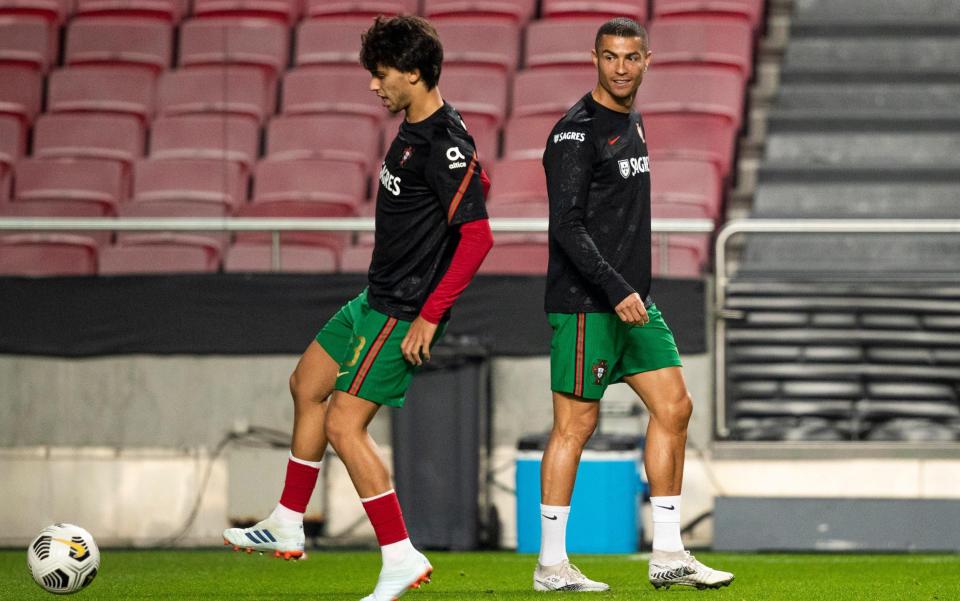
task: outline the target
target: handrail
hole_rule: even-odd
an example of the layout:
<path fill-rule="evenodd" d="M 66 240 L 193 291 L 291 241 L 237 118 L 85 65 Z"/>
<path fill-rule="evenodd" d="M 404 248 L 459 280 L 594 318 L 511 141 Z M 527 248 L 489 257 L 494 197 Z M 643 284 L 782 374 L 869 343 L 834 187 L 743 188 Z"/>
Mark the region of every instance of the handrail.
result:
<path fill-rule="evenodd" d="M 0 217 L 0 231 L 45 230 L 133 231 L 348 231 L 368 232 L 374 231 L 374 218 L 245 218 L 241 217 L 219 218 L 66 218 Z M 713 233 L 714 221 L 707 219 L 651 219 L 651 228 L 656 233 Z M 548 222 L 547 218 L 493 218 L 489 221 L 494 232 L 547 232 Z"/>
<path fill-rule="evenodd" d="M 727 269 L 727 244 L 733 236 L 746 233 L 774 233 L 791 234 L 814 233 L 886 233 L 960 234 L 960 220 L 932 219 L 807 219 L 803 220 L 765 219 L 738 219 L 726 223 L 718 232 L 715 243 L 715 292 L 714 296 L 715 352 L 714 372 L 715 422 L 717 436 L 726 438 L 731 433 L 726 422 L 726 408 L 725 335 L 727 314 L 726 309 L 726 294 L 730 278 Z"/>

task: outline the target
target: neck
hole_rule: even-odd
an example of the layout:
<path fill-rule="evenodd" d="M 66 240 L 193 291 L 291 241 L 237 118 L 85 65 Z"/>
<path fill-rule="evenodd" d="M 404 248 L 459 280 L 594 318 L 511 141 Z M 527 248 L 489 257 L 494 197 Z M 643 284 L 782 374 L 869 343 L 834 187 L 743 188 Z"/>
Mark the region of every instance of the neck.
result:
<path fill-rule="evenodd" d="M 427 118 L 438 110 L 443 106 L 443 100 L 438 87 L 434 87 L 432 90 L 426 91 L 421 95 L 417 95 L 411 102 L 405 110 L 405 117 L 407 122 L 414 123 L 420 122 Z"/>
<path fill-rule="evenodd" d="M 604 107 L 617 112 L 628 113 L 631 111 L 635 98 L 636 92 L 625 98 L 617 98 L 611 95 L 599 82 L 591 93 L 593 99 L 599 104 Z"/>

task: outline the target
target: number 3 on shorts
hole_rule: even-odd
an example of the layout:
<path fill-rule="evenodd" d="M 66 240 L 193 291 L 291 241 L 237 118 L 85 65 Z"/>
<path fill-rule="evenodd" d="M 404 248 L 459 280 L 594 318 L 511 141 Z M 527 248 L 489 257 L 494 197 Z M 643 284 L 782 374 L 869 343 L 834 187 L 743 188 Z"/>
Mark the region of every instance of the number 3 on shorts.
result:
<path fill-rule="evenodd" d="M 354 354 L 350 360 L 344 363 L 344 366 L 349 367 L 353 367 L 357 362 L 359 358 L 361 352 L 366 343 L 366 339 L 362 336 L 358 336 L 358 341 L 356 347 L 352 350 L 354 350 Z"/>

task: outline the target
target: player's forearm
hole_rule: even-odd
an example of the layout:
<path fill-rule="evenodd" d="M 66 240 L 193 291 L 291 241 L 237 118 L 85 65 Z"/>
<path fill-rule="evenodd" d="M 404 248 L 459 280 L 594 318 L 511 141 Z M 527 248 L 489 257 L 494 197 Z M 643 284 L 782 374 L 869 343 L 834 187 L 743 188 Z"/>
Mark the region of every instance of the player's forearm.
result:
<path fill-rule="evenodd" d="M 487 218 L 460 225 L 460 239 L 451 261 L 450 265 L 440 282 L 428 298 L 420 313 L 421 317 L 434 324 L 438 324 L 472 280 L 493 244 L 493 238 Z"/>
<path fill-rule="evenodd" d="M 592 284 L 602 289 L 611 305 L 615 306 L 621 301 L 635 291 L 615 269 L 604 259 L 592 238 L 581 221 L 569 221 L 556 224 L 551 230 L 551 234 L 582 277 Z"/>

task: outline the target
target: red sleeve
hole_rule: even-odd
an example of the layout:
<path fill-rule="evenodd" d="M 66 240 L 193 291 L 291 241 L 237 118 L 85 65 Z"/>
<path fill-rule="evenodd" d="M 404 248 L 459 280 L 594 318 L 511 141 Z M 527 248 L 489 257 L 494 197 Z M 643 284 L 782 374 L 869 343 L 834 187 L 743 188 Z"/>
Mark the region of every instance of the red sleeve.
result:
<path fill-rule="evenodd" d="M 493 238 L 487 218 L 469 222 L 460 226 L 460 240 L 452 258 L 450 266 L 437 286 L 428 298 L 420 312 L 420 317 L 433 324 L 438 324 L 473 278 L 485 257 L 493 245 Z"/>

